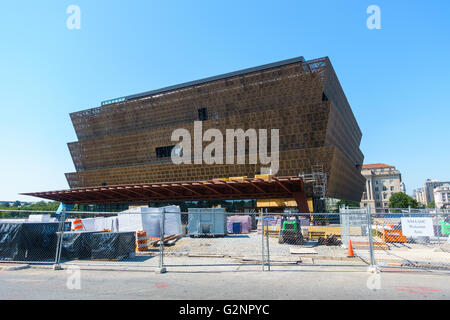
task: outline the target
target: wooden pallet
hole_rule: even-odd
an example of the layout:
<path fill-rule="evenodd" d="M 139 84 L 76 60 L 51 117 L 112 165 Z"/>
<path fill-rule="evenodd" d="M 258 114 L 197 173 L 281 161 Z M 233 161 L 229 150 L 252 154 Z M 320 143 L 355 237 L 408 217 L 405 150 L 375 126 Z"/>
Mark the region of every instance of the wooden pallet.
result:
<path fill-rule="evenodd" d="M 311 239 L 318 239 L 322 237 L 325 237 L 326 232 L 320 232 L 314 231 L 312 232 L 308 232 L 308 237 Z"/>

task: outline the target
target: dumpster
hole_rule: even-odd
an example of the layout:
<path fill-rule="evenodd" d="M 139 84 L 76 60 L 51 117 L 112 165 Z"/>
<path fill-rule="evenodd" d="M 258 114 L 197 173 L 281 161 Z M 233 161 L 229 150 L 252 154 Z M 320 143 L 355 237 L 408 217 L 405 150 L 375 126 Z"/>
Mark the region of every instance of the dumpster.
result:
<path fill-rule="evenodd" d="M 199 236 L 225 236 L 227 233 L 225 208 L 188 208 L 189 215 L 188 218 L 188 235 L 192 237 Z"/>

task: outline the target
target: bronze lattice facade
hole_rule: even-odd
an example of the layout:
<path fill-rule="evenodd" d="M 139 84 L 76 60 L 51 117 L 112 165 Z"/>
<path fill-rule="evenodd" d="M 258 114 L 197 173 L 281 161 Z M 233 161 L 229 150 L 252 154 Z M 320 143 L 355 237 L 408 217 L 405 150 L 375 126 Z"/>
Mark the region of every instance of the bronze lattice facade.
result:
<path fill-rule="evenodd" d="M 328 177 L 327 195 L 331 197 L 356 201 L 360 201 L 365 181 L 360 172 L 363 161 L 363 155 L 359 148 L 362 134 L 328 57 L 306 61 L 300 57 L 245 70 L 117 99 L 106 103 L 99 107 L 70 114 L 79 141 L 68 144 L 77 172 L 65 174 L 71 188 L 109 185 L 171 181 L 190 181 L 237 176 L 253 176 L 260 173 L 261 164 L 226 165 L 187 164 L 175 165 L 167 155 L 167 148 L 175 144 L 171 140 L 172 131 L 177 128 L 186 128 L 193 134 L 194 121 L 202 120 L 203 129 L 216 128 L 225 133 L 225 129 L 279 129 L 280 148 L 278 176 L 295 176 L 302 173 L 309 173 L 314 165 L 322 166 Z"/>

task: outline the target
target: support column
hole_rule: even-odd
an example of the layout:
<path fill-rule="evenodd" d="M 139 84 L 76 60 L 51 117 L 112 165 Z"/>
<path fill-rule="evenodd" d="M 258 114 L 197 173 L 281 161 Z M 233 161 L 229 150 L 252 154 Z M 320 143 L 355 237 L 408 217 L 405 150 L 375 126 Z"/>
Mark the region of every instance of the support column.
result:
<path fill-rule="evenodd" d="M 305 191 L 303 190 L 304 191 L 300 192 L 293 193 L 293 197 L 297 204 L 297 206 L 298 208 L 301 213 L 310 213 L 306 195 Z"/>

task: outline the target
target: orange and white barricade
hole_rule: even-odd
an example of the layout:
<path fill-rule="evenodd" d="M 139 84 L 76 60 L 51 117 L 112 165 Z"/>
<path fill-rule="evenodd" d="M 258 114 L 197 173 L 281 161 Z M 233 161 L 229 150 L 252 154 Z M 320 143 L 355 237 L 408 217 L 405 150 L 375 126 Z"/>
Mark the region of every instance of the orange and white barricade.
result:
<path fill-rule="evenodd" d="M 73 230 L 76 231 L 81 231 L 85 228 L 83 228 L 82 220 L 80 219 L 75 219 L 73 222 Z"/>
<path fill-rule="evenodd" d="M 146 251 L 148 251 L 147 236 L 146 231 L 144 230 L 140 230 L 138 231 L 137 232 L 137 239 L 136 241 L 137 251 L 141 252 Z"/>

